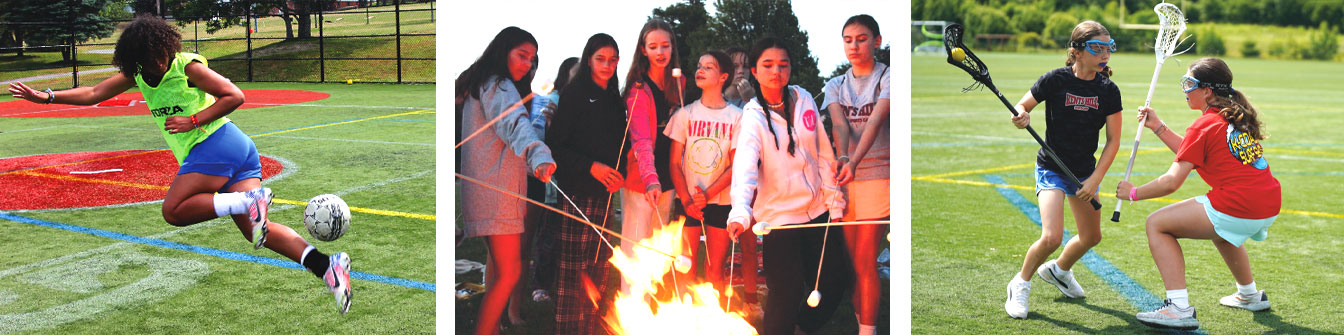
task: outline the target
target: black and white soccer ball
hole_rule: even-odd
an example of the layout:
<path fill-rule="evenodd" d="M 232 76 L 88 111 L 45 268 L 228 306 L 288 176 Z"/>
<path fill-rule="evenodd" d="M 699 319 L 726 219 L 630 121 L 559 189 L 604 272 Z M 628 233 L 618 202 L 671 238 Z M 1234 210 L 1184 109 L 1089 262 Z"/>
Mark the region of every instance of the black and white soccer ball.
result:
<path fill-rule="evenodd" d="M 342 199 L 333 194 L 322 194 L 311 199 L 308 203 L 304 212 L 304 223 L 311 236 L 322 241 L 332 241 L 341 237 L 349 228 L 351 214 L 348 206 Z"/>

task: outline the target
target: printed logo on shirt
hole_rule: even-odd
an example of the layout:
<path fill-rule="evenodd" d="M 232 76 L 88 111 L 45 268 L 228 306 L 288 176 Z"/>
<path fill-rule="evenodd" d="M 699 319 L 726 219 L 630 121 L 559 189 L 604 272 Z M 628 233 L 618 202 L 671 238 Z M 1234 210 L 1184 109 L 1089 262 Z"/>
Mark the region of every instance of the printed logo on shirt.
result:
<path fill-rule="evenodd" d="M 857 127 L 867 122 L 875 106 L 875 103 L 870 103 L 860 107 L 846 106 L 842 106 L 845 110 L 849 122 L 852 126 Z"/>
<path fill-rule="evenodd" d="M 709 175 L 717 170 L 722 165 L 724 149 L 733 139 L 735 124 L 701 120 L 691 120 L 688 125 L 686 133 L 688 139 L 695 138 L 687 149 L 688 167 L 692 172 L 702 175 Z"/>
<path fill-rule="evenodd" d="M 598 100 L 595 98 L 592 98 L 588 99 L 590 103 L 596 102 Z"/>
<path fill-rule="evenodd" d="M 170 107 L 164 107 L 156 108 L 151 110 L 152 115 L 156 117 L 164 117 L 172 115 L 176 115 L 184 112 L 184 109 L 179 106 L 175 105 Z"/>
<path fill-rule="evenodd" d="M 1091 109 L 1099 109 L 1098 97 L 1084 97 L 1075 95 L 1070 93 L 1066 93 L 1065 107 L 1073 107 L 1075 110 L 1084 111 Z"/>
<path fill-rule="evenodd" d="M 1250 165 L 1256 169 L 1263 170 L 1269 166 L 1263 156 L 1263 149 L 1260 143 L 1249 134 L 1237 130 L 1229 123 L 1227 130 L 1227 141 L 1230 153 L 1244 165 Z"/>
<path fill-rule="evenodd" d="M 804 126 L 809 131 L 815 131 L 816 123 L 816 112 L 813 110 L 806 110 L 802 118 Z"/>

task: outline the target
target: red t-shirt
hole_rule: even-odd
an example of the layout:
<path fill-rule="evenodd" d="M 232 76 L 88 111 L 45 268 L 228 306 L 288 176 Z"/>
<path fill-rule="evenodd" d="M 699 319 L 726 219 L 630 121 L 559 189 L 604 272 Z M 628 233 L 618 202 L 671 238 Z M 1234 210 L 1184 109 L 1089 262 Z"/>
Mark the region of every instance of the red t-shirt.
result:
<path fill-rule="evenodd" d="M 1245 219 L 1262 219 L 1277 215 L 1281 207 L 1281 184 L 1272 176 L 1267 162 L 1263 156 L 1263 149 L 1259 142 L 1248 134 L 1236 130 L 1213 108 L 1205 111 L 1186 131 L 1175 160 L 1192 163 L 1199 175 L 1213 189 L 1206 195 L 1214 208 L 1222 213 Z"/>

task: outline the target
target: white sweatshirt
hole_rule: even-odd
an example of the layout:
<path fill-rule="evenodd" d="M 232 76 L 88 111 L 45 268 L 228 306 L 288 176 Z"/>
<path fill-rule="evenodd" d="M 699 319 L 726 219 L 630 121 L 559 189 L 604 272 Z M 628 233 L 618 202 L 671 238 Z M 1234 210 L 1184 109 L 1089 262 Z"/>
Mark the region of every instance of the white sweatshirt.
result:
<path fill-rule="evenodd" d="M 783 225 L 805 223 L 829 211 L 832 218 L 842 218 L 846 203 L 835 182 L 834 156 L 832 146 L 810 93 L 797 86 L 789 86 L 795 95 L 793 136 L 796 144 L 795 153 L 790 156 L 788 149 L 787 123 L 781 114 L 770 112 L 772 130 L 768 131 L 762 105 L 754 98 L 743 107 L 733 164 L 731 191 L 732 207 L 728 219 L 729 224 L 739 224 L 743 228 L 749 228 L 752 222 L 767 222 L 767 226 L 774 227 Z M 777 135 L 778 147 L 774 142 Z"/>

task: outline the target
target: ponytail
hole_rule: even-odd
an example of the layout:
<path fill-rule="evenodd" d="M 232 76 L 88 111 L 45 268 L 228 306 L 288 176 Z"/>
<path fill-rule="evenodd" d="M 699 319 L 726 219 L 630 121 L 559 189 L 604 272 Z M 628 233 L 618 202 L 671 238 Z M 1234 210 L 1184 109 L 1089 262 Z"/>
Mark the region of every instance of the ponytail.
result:
<path fill-rule="evenodd" d="M 1247 134 L 1257 140 L 1263 140 L 1267 137 L 1263 131 L 1263 125 L 1258 118 L 1258 113 L 1250 103 L 1243 93 L 1234 89 L 1229 89 L 1231 92 L 1223 92 L 1213 91 L 1214 95 L 1209 96 L 1206 101 L 1209 105 L 1219 109 L 1218 114 L 1237 130 Z"/>

